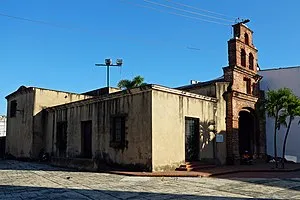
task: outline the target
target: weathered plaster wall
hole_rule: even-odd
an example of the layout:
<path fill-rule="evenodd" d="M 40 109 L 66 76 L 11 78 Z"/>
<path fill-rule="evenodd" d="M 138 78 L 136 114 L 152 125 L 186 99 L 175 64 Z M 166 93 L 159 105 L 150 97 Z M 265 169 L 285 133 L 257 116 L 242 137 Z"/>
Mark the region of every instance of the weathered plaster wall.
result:
<path fill-rule="evenodd" d="M 276 90 L 285 87 L 290 88 L 296 96 L 300 97 L 300 67 L 292 67 L 290 68 L 285 68 L 269 70 L 265 70 L 259 71 L 259 74 L 263 76 L 260 87 L 266 92 L 269 90 Z M 297 124 L 300 119 L 298 116 L 292 123 L 289 135 L 287 142 L 286 151 L 286 156 L 292 156 L 292 160 L 294 160 L 300 163 L 300 152 L 299 143 L 300 145 L 299 125 Z M 266 117 L 266 132 L 267 150 L 267 154 L 274 156 L 274 144 L 273 146 L 274 140 L 273 141 L 274 134 L 274 119 L 272 118 Z M 285 132 L 286 132 L 286 128 L 282 127 L 277 135 L 277 148 L 278 156 L 282 157 L 282 150 Z M 291 158 L 286 157 L 290 160 Z"/>
<path fill-rule="evenodd" d="M 8 120 L 7 118 L 6 148 L 6 152 L 16 157 L 32 157 L 32 142 L 33 120 L 33 115 L 34 95 L 33 90 L 27 90 L 27 91 L 17 95 L 14 95 L 8 98 L 7 111 Z M 10 108 L 12 100 L 16 100 L 17 104 L 17 111 L 15 117 L 10 117 Z"/>
<path fill-rule="evenodd" d="M 216 117 L 216 122 L 215 126 L 216 130 L 216 134 L 219 134 L 223 136 L 223 142 L 220 142 L 216 143 L 215 153 L 216 155 L 216 164 L 225 164 L 226 162 L 227 151 L 226 146 L 226 120 L 225 122 L 226 116 L 226 101 L 223 96 L 225 92 L 226 92 L 229 85 L 229 82 L 217 82 L 213 83 L 209 84 L 211 85 L 199 86 L 195 85 L 195 87 L 192 87 L 188 89 L 183 90 L 202 95 L 210 96 L 214 97 L 218 100 L 217 104 Z"/>
<path fill-rule="evenodd" d="M 183 89 L 183 90 L 194 93 L 198 94 L 212 97 L 216 97 L 216 88 L 215 84 L 211 84 L 209 85 L 203 86 L 199 86 L 195 85 L 195 87 L 192 87 L 187 89 Z"/>
<path fill-rule="evenodd" d="M 77 94 L 59 91 L 43 89 L 39 88 L 34 88 L 34 107 L 33 114 L 34 118 L 33 127 L 34 125 L 33 134 L 33 157 L 38 158 L 39 154 L 43 149 L 44 133 L 43 127 L 44 127 L 45 120 L 43 120 L 45 113 L 42 112 L 42 110 L 48 107 L 65 104 L 68 103 L 86 99 L 91 98 L 91 96 Z"/>
<path fill-rule="evenodd" d="M 179 166 L 179 164 L 185 161 L 185 117 L 199 118 L 200 124 L 200 146 L 199 159 L 214 159 L 214 132 L 213 134 L 214 125 L 207 125 L 210 123 L 216 121 L 215 117 L 214 108 L 216 105 L 216 100 L 207 100 L 201 99 L 200 95 L 192 94 L 189 96 L 181 94 L 175 94 L 171 92 L 155 90 L 153 90 L 152 95 L 152 165 L 154 171 L 167 170 L 172 170 Z M 210 97 L 206 97 L 204 98 L 211 99 Z"/>
<path fill-rule="evenodd" d="M 134 90 L 134 94 L 120 92 L 116 94 L 113 94 L 106 98 L 101 98 L 69 104 L 63 107 L 58 106 L 50 109 L 47 118 L 47 127 L 46 146 L 48 152 L 53 152 L 55 156 L 57 156 L 56 141 L 56 123 L 62 121 L 67 121 L 68 125 L 67 130 L 67 157 L 73 158 L 80 157 L 81 153 L 81 122 L 83 121 L 92 120 L 92 154 L 94 159 L 104 160 L 109 163 L 128 165 L 135 165 L 151 170 L 151 141 L 151 92 L 146 90 L 142 91 L 138 88 Z M 123 149 L 119 149 L 111 146 L 110 143 L 111 117 L 118 115 L 126 115 L 125 126 L 126 129 L 125 133 L 126 147 Z"/>
<path fill-rule="evenodd" d="M 225 92 L 226 92 L 229 85 L 229 83 L 227 82 L 217 82 L 216 84 L 215 82 L 216 92 L 216 97 L 218 100 L 217 104 L 216 121 L 216 133 L 223 136 L 223 142 L 221 141 L 217 143 L 216 144 L 216 158 L 217 164 L 222 164 L 222 165 L 226 163 L 227 152 L 226 145 L 226 120 L 226 101 L 223 96 Z"/>

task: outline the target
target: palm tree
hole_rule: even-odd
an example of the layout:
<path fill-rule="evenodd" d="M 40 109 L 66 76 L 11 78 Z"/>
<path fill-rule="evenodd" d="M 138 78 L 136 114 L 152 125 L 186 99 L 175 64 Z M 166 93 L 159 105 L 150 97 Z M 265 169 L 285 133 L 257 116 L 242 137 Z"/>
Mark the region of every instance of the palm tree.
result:
<path fill-rule="evenodd" d="M 125 80 L 120 80 L 118 84 L 118 87 L 122 89 L 130 89 L 132 88 L 142 86 L 147 84 L 145 83 L 144 82 L 144 78 L 141 76 L 137 76 L 132 79 L 134 80 L 123 79 Z"/>
<path fill-rule="evenodd" d="M 300 116 L 300 99 L 296 96 L 293 94 L 292 94 L 287 101 L 287 104 L 283 112 L 280 116 L 279 119 L 279 123 L 284 125 L 287 128 L 285 136 L 283 145 L 282 158 L 282 168 L 284 168 L 285 158 L 286 145 L 288 136 L 290 129 L 292 121 L 294 120 L 296 116 Z M 286 120 L 287 116 L 289 119 L 288 118 L 288 123 L 287 125 Z M 300 124 L 300 121 L 297 123 Z"/>
<path fill-rule="evenodd" d="M 275 164 L 276 168 L 278 168 L 277 155 L 277 130 L 280 126 L 279 115 L 282 110 L 287 104 L 287 100 L 291 95 L 292 93 L 290 89 L 286 88 L 281 88 L 283 89 L 268 91 L 267 93 L 267 97 L 265 103 L 266 110 L 268 114 L 269 117 L 271 117 L 275 118 L 274 131 L 274 150 Z"/>

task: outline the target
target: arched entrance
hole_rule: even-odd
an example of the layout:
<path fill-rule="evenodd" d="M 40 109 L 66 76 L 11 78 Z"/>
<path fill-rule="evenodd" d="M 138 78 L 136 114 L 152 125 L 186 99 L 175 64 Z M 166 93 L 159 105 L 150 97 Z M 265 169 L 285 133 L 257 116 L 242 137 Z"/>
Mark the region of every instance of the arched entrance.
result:
<path fill-rule="evenodd" d="M 239 154 L 241 155 L 246 151 L 247 151 L 251 154 L 254 154 L 255 152 L 255 140 L 256 130 L 255 115 L 249 110 L 244 109 L 246 110 L 241 110 L 239 113 Z"/>

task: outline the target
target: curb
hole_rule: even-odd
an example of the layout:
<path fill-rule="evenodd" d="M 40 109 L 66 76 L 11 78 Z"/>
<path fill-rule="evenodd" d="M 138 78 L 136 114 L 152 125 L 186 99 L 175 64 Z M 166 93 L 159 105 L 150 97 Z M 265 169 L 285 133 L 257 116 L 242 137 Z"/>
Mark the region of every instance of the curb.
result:
<path fill-rule="evenodd" d="M 295 168 L 297 169 L 277 169 L 271 170 L 273 169 L 250 170 L 244 169 L 246 170 L 240 169 L 242 170 L 236 170 L 221 172 L 212 173 L 200 172 L 193 172 L 193 171 L 180 174 L 181 173 L 175 174 L 177 173 L 168 172 L 164 174 L 157 174 L 149 172 L 148 173 L 138 172 L 137 173 L 133 172 L 110 171 L 100 171 L 100 173 L 107 173 L 119 175 L 130 176 L 150 177 L 216 177 L 222 175 L 238 173 L 257 172 L 291 172 L 300 171 L 300 168 Z"/>
<path fill-rule="evenodd" d="M 256 172 L 291 172 L 300 171 L 300 168 L 295 168 L 297 169 L 276 169 L 272 170 L 274 169 L 257 170 L 236 170 L 224 172 L 214 173 L 211 174 L 207 177 L 213 177 L 223 175 L 230 174 L 239 173 Z"/>

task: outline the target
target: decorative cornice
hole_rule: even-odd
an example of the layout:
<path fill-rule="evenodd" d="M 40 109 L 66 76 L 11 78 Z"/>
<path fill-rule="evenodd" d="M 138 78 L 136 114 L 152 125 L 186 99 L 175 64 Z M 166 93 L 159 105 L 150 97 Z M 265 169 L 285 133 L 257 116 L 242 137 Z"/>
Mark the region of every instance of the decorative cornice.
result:
<path fill-rule="evenodd" d="M 231 69 L 232 71 L 236 71 L 249 76 L 252 76 L 253 79 L 255 76 L 263 77 L 261 76 L 255 72 L 253 71 L 248 70 L 242 67 L 240 67 L 236 65 L 235 66 L 231 66 L 223 67 L 223 70 L 229 70 Z"/>
<path fill-rule="evenodd" d="M 259 98 L 255 96 L 243 93 L 237 91 L 233 91 L 233 97 L 234 97 L 244 100 L 254 102 L 256 103 L 257 102 Z"/>

